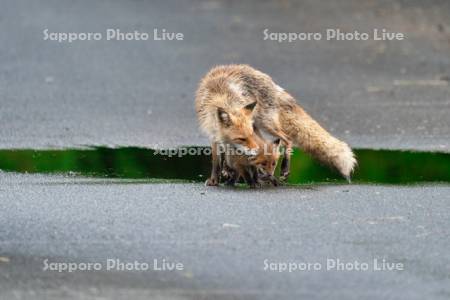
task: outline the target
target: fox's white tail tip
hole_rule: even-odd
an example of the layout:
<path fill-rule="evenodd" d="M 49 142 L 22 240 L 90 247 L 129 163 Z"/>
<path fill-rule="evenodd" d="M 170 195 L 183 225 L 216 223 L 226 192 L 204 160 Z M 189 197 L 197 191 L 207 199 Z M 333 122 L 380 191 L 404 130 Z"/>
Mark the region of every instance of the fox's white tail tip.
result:
<path fill-rule="evenodd" d="M 351 175 L 355 168 L 357 164 L 356 158 L 355 158 L 354 154 L 348 145 L 344 143 L 344 147 L 342 147 L 341 152 L 337 154 L 337 158 L 336 165 L 338 170 L 342 175 L 345 179 L 346 178 L 349 183 L 351 182 Z"/>

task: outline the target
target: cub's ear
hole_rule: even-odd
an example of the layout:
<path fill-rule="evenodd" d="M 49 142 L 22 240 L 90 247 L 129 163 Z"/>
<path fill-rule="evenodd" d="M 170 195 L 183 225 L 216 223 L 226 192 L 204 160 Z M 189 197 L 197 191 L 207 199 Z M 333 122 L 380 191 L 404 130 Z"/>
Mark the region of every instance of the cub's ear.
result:
<path fill-rule="evenodd" d="M 256 101 L 254 102 L 253 102 L 249 104 L 248 104 L 243 108 L 246 113 L 251 113 L 254 109 L 257 103 Z"/>
<path fill-rule="evenodd" d="M 280 143 L 280 138 L 278 138 L 274 140 L 273 143 L 274 145 L 278 146 Z"/>
<path fill-rule="evenodd" d="M 218 108 L 218 112 L 217 110 L 219 122 L 226 127 L 232 125 L 231 119 L 229 114 L 224 110 L 222 108 Z"/>

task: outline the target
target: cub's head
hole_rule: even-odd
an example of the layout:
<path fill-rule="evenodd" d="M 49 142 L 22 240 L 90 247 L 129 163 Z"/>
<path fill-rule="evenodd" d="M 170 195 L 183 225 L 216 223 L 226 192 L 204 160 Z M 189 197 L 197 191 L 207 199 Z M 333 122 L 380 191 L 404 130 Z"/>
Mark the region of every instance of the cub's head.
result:
<path fill-rule="evenodd" d="M 263 176 L 273 176 L 279 159 L 280 153 L 279 147 L 280 145 L 280 139 L 276 139 L 271 143 L 264 143 L 263 147 L 259 149 L 257 156 L 251 159 L 251 163 L 257 168 L 259 174 Z"/>
<path fill-rule="evenodd" d="M 259 149 L 257 141 L 253 136 L 253 128 L 252 113 L 256 105 L 256 101 L 239 109 L 231 111 L 227 111 L 222 108 L 218 108 L 217 115 L 220 129 L 220 133 L 223 142 L 230 144 L 243 151 Z"/>

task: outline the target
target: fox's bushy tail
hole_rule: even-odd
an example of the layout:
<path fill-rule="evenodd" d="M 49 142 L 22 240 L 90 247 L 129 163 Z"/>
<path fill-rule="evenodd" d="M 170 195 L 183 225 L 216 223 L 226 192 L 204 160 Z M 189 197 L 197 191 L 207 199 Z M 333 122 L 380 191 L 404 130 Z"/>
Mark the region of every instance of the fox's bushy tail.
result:
<path fill-rule="evenodd" d="M 288 129 L 291 138 L 296 146 L 297 146 L 323 163 L 338 170 L 348 181 L 350 181 L 350 177 L 357 163 L 354 155 L 350 147 L 344 142 L 334 137 L 322 127 L 300 107 L 297 107 L 289 113 L 291 119 L 288 123 L 293 127 Z"/>

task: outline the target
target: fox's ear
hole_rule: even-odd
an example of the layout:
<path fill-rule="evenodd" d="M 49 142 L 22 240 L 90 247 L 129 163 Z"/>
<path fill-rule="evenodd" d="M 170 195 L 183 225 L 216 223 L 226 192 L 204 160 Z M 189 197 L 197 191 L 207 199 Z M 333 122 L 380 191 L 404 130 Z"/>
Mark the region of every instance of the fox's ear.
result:
<path fill-rule="evenodd" d="M 273 143 L 274 145 L 278 146 L 280 143 L 280 138 L 278 138 L 274 140 Z"/>
<path fill-rule="evenodd" d="M 218 108 L 217 114 L 218 112 L 218 118 L 220 123 L 227 127 L 231 125 L 232 125 L 231 119 L 229 114 L 224 110 L 222 108 Z"/>
<path fill-rule="evenodd" d="M 254 109 L 257 103 L 256 101 L 254 102 L 253 102 L 249 104 L 248 104 L 243 108 L 246 113 L 251 113 Z"/>

